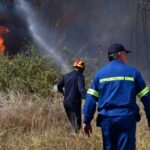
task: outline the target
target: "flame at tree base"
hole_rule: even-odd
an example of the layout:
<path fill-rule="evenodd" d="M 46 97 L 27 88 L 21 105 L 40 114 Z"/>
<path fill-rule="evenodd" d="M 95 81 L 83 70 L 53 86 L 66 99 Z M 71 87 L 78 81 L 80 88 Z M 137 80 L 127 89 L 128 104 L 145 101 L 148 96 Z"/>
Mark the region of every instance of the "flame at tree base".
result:
<path fill-rule="evenodd" d="M 6 48 L 5 46 L 5 42 L 4 38 L 5 36 L 9 31 L 9 29 L 4 26 L 0 26 L 0 54 L 3 54 Z"/>
<path fill-rule="evenodd" d="M 5 46 L 3 37 L 1 35 L 0 38 L 0 54 L 3 54 L 5 50 Z"/>

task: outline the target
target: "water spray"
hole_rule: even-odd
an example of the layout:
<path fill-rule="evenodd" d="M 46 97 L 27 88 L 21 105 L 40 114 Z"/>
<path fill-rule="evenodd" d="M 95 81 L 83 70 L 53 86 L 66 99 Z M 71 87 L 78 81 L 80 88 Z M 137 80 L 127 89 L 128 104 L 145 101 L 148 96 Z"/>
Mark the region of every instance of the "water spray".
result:
<path fill-rule="evenodd" d="M 70 70 L 70 69 L 64 61 L 61 56 L 60 53 L 58 53 L 57 49 L 51 46 L 51 41 L 48 39 L 52 39 L 50 37 L 51 34 L 49 30 L 44 27 L 44 25 L 40 22 L 38 20 L 35 15 L 35 11 L 34 10 L 28 2 L 24 0 L 16 0 L 15 3 L 15 7 L 18 12 L 21 16 L 25 18 L 26 22 L 27 22 L 28 28 L 35 43 L 41 48 L 48 52 L 54 59 L 54 60 L 58 66 L 62 69 L 63 73 L 69 72 Z"/>

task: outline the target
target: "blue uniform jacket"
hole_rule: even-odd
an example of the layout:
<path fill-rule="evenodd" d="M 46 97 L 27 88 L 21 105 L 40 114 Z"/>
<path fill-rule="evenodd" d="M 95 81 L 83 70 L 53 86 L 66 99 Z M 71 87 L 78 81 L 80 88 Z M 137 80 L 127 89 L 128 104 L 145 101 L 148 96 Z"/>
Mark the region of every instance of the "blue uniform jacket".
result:
<path fill-rule="evenodd" d="M 97 71 L 94 77 L 91 85 L 88 91 L 87 90 L 86 100 L 83 108 L 84 118 L 84 123 L 89 124 L 90 124 L 96 109 L 96 102 L 98 102 L 98 107 L 97 105 L 98 113 L 105 116 L 111 116 L 130 115 L 135 115 L 139 112 L 139 108 L 137 104 L 136 103 L 136 96 L 138 96 L 141 100 L 143 102 L 147 118 L 148 119 L 150 119 L 150 94 L 149 89 L 146 85 L 139 71 L 136 69 L 128 65 L 123 63 L 118 60 L 113 60 L 107 65 L 101 69 Z"/>

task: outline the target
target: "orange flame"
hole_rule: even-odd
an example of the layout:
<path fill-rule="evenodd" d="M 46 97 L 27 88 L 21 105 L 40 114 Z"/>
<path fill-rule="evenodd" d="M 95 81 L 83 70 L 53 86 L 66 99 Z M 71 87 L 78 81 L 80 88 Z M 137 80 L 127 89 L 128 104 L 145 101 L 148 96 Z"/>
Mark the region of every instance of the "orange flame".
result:
<path fill-rule="evenodd" d="M 5 42 L 4 38 L 5 36 L 9 31 L 9 29 L 3 26 L 0 26 L 0 54 L 3 54 L 5 50 Z"/>
<path fill-rule="evenodd" d="M 3 54 L 5 50 L 5 46 L 3 37 L 1 35 L 0 38 L 0 54 Z"/>

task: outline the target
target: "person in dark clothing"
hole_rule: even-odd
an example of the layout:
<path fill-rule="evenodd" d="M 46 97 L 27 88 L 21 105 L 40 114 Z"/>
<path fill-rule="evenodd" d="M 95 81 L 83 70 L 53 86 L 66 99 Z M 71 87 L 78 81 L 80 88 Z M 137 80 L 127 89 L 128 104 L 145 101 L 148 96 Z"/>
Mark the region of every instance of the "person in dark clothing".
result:
<path fill-rule="evenodd" d="M 62 79 L 58 82 L 57 87 L 58 91 L 64 95 L 64 107 L 68 118 L 70 123 L 71 130 L 76 133 L 80 130 L 81 126 L 82 119 L 81 118 L 81 109 L 82 99 L 85 99 L 86 92 L 85 83 L 85 78 L 83 74 L 83 72 L 85 68 L 85 63 L 83 60 L 79 59 L 75 61 L 73 65 L 74 69 L 74 70 L 67 74 L 63 75 Z"/>

